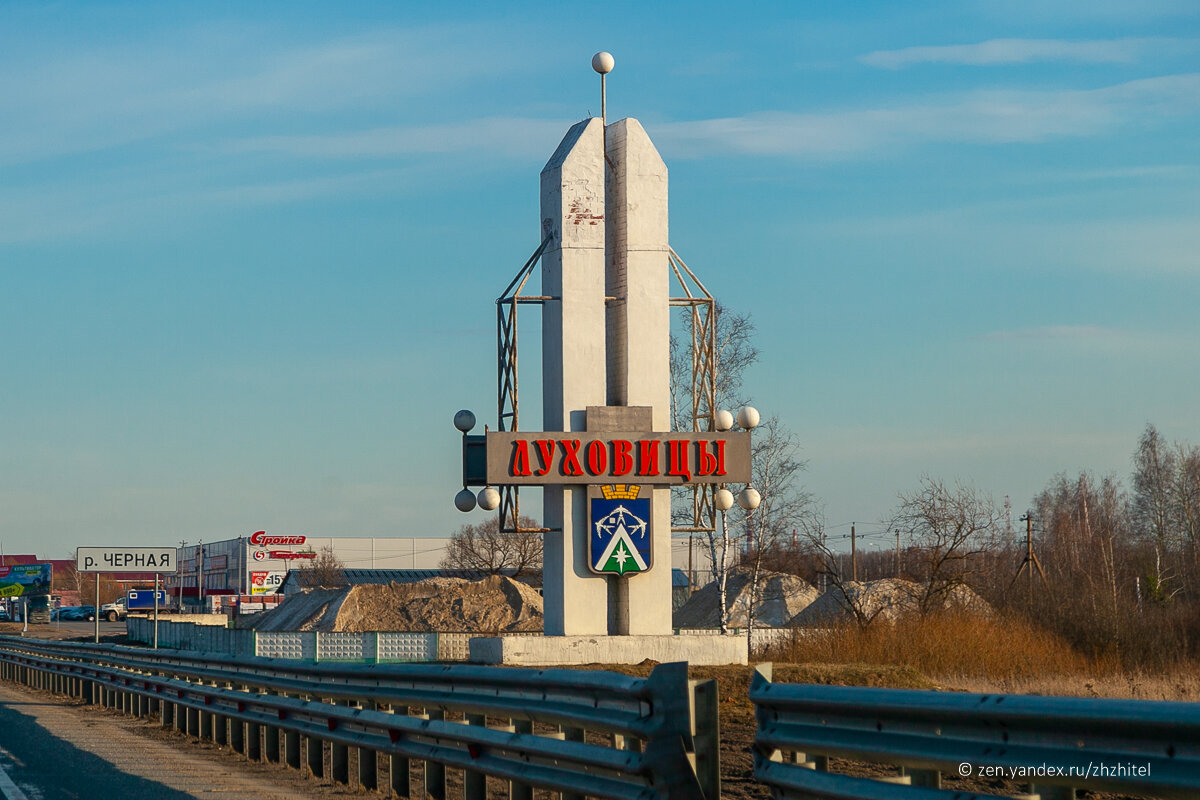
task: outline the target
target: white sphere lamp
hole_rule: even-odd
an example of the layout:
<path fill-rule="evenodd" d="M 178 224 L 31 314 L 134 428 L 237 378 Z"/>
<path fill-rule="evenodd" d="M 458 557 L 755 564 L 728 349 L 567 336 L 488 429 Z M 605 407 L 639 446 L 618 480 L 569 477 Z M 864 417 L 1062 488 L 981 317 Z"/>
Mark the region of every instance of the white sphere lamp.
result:
<path fill-rule="evenodd" d="M 759 505 L 761 501 L 761 496 L 759 492 L 752 487 L 748 486 L 740 492 L 737 497 L 737 502 L 740 507 L 748 511 L 756 509 Z"/>
<path fill-rule="evenodd" d="M 727 511 L 733 506 L 735 500 L 732 492 L 725 488 L 720 488 L 714 492 L 713 501 L 715 507 L 722 512 Z"/>
<path fill-rule="evenodd" d="M 469 410 L 464 409 L 456 413 L 454 417 L 454 427 L 464 434 L 472 430 L 476 423 L 476 417 L 474 413 Z"/>
<path fill-rule="evenodd" d="M 739 426 L 746 430 L 754 429 L 760 422 L 760 414 L 754 407 L 748 406 L 740 410 L 737 420 Z"/>
<path fill-rule="evenodd" d="M 734 418 L 731 412 L 727 410 L 722 409 L 715 412 L 714 417 L 714 426 L 716 430 L 721 432 L 728 431 L 734 426 Z"/>
<path fill-rule="evenodd" d="M 487 486 L 478 493 L 477 498 L 479 507 L 486 511 L 491 511 L 496 509 L 500 503 L 500 493 L 494 488 Z"/>
<path fill-rule="evenodd" d="M 465 487 L 455 495 L 454 502 L 456 508 L 460 511 L 465 513 L 473 510 L 476 505 L 476 497 L 474 493 Z"/>

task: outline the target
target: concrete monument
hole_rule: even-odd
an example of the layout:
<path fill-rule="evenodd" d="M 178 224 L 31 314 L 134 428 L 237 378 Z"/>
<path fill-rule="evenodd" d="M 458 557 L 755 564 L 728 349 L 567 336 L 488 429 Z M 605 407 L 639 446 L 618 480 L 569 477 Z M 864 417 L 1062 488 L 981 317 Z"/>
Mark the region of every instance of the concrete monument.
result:
<path fill-rule="evenodd" d="M 533 483 L 543 485 L 545 637 L 477 638 L 470 643 L 473 662 L 535 664 L 688 660 L 694 663 L 746 663 L 745 638 L 671 635 L 671 484 L 749 482 L 750 451 L 749 432 L 670 432 L 670 249 L 668 237 L 668 178 L 666 166 L 638 120 L 587 119 L 571 127 L 541 173 L 541 229 L 543 431 L 495 431 L 464 439 L 464 485 L 508 486 Z M 486 449 L 486 477 L 468 466 L 468 444 Z M 598 53 L 592 64 L 603 76 L 612 66 L 611 56 Z M 488 488 L 479 494 L 482 505 L 495 507 L 495 489 Z M 465 487 L 458 507 L 475 505 Z"/>

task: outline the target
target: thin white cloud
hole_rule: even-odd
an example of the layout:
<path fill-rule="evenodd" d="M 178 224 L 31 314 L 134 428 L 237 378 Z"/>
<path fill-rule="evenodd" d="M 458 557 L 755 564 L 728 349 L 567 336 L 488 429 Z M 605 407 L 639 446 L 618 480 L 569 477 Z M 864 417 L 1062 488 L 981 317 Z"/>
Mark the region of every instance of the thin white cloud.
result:
<path fill-rule="evenodd" d="M 994 331 L 978 336 L 978 340 L 1013 344 L 1026 343 L 1040 347 L 1066 347 L 1077 353 L 1089 353 L 1105 356 L 1173 356 L 1182 348 L 1190 350 L 1194 343 L 1188 340 L 1162 333 L 1124 330 L 1096 325 L 1049 325 L 1028 328 Z"/>
<path fill-rule="evenodd" d="M 47 60 L 41 53 L 0 54 L 0 164 L 11 164 L 120 146 L 174 133 L 210 129 L 233 122 L 319 119 L 334 113 L 344 117 L 385 114 L 397 119 L 421 119 L 424 115 L 413 100 L 446 92 L 450 87 L 528 68 L 539 56 L 515 59 L 481 26 L 456 26 L 416 29 L 385 29 L 358 36 L 286 43 L 252 38 L 243 31 L 184 31 L 168 42 L 102 44 Z"/>
<path fill-rule="evenodd" d="M 1157 38 L 1131 38 L 1075 41 L 1055 39 L 1029 39 L 1007 38 L 990 40 L 978 43 L 932 46 L 917 46 L 894 50 L 877 51 L 861 56 L 858 61 L 871 66 L 895 70 L 919 64 L 951 64 L 977 66 L 987 66 L 1053 62 L 1097 63 L 1128 63 L 1136 61 L 1147 53 L 1183 47 L 1196 48 L 1196 40 Z"/>
<path fill-rule="evenodd" d="M 380 127 L 364 130 L 330 134 L 291 136 L 279 135 L 230 140 L 213 148 L 223 153 L 279 153 L 292 156 L 326 158 L 378 158 L 417 154 L 473 152 L 523 157 L 541 156 L 550 151 L 573 121 L 520 118 L 495 117 L 444 124 Z"/>
<path fill-rule="evenodd" d="M 819 158 L 843 158 L 922 142 L 1003 143 L 1033 143 L 1052 139 L 1102 134 L 1131 124 L 1152 124 L 1161 117 L 1200 112 L 1200 72 L 1143 79 L 1091 90 L 986 90 L 935 97 L 908 105 L 814 113 L 762 113 L 738 117 L 663 124 L 655 127 L 654 134 L 674 156 L 698 157 L 714 153 L 731 152 L 755 155 L 789 155 Z"/>
<path fill-rule="evenodd" d="M 1030 328 L 989 332 L 978 338 L 986 340 L 1052 340 L 1075 339 L 1100 339 L 1118 337 L 1122 336 L 1121 332 L 1094 325 L 1055 325 Z"/>

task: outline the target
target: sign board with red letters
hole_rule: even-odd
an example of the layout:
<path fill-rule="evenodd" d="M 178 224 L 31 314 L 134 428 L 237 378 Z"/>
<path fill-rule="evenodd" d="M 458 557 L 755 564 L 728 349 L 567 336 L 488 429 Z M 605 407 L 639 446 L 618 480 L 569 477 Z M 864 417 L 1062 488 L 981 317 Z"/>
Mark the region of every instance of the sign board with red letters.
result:
<path fill-rule="evenodd" d="M 493 432 L 486 433 L 487 483 L 494 485 L 547 485 L 570 484 L 592 485 L 633 482 L 654 485 L 670 485 L 688 483 L 744 483 L 750 481 L 751 447 L 750 433 L 744 432 L 672 433 Z"/>

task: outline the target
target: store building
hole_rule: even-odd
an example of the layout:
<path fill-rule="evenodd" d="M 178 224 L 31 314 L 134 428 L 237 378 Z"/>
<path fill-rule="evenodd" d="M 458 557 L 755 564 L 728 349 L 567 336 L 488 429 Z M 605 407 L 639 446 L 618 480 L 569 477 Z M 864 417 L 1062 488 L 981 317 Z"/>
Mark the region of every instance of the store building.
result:
<path fill-rule="evenodd" d="M 219 541 L 184 545 L 178 549 L 179 574 L 166 577 L 166 588 L 190 597 L 197 594 L 196 586 L 202 586 L 204 595 L 234 594 L 254 596 L 274 594 L 281 586 L 288 571 L 309 565 L 327 547 L 346 569 L 437 569 L 447 546 L 448 538 L 402 537 L 313 537 L 302 535 L 280 535 L 259 531 L 247 536 Z"/>

